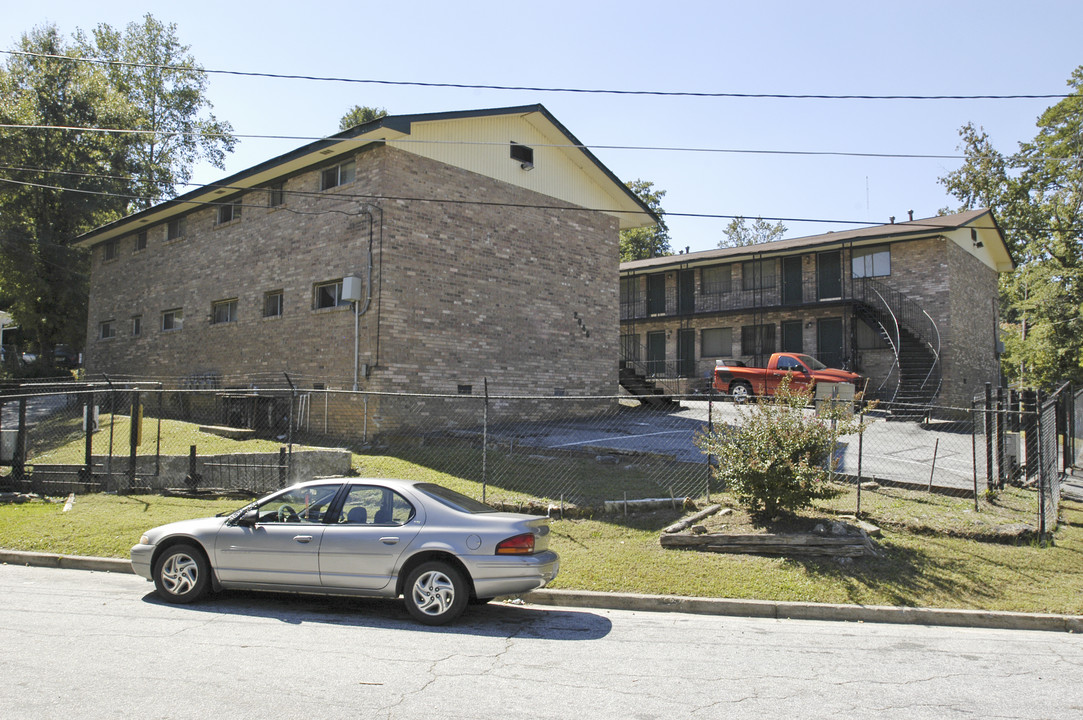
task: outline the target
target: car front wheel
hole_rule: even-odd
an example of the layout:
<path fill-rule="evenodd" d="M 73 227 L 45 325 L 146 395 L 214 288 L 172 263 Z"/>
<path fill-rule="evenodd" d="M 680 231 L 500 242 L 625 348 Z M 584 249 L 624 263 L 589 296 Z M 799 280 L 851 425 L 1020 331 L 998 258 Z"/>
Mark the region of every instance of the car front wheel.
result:
<path fill-rule="evenodd" d="M 188 603 L 196 600 L 206 592 L 209 580 L 209 566 L 202 553 L 196 548 L 186 544 L 177 544 L 164 551 L 155 564 L 153 576 L 157 593 L 165 600 L 172 603 Z"/>
<path fill-rule="evenodd" d="M 422 563 L 407 576 L 404 597 L 407 610 L 419 622 L 429 625 L 441 625 L 452 621 L 462 614 L 469 600 L 469 591 L 460 572 L 446 563 L 438 561 Z"/>

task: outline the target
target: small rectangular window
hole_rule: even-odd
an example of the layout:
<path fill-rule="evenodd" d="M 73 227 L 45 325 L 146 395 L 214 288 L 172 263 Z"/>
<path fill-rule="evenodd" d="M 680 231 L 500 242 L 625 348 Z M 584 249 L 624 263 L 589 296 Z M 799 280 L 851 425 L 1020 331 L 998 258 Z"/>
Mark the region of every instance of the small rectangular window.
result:
<path fill-rule="evenodd" d="M 891 272 L 890 253 L 890 246 L 884 245 L 852 249 L 852 265 L 853 277 L 857 278 L 890 276 Z"/>
<path fill-rule="evenodd" d="M 136 338 L 142 334 L 142 315 L 136 315 L 131 317 L 131 335 Z"/>
<path fill-rule="evenodd" d="M 233 201 L 218 205 L 217 214 L 217 219 L 216 224 L 224 224 L 240 219 L 242 206 L 240 200 Z"/>
<path fill-rule="evenodd" d="M 135 239 L 133 252 L 141 252 L 147 248 L 147 240 L 148 234 L 145 230 L 138 233 Z"/>
<path fill-rule="evenodd" d="M 212 304 L 212 324 L 221 324 L 235 322 L 237 318 L 237 299 L 231 299 L 227 300 L 217 301 Z"/>
<path fill-rule="evenodd" d="M 742 347 L 741 351 L 743 355 L 761 355 L 775 353 L 775 326 L 771 324 L 742 327 Z"/>
<path fill-rule="evenodd" d="M 183 310 L 178 308 L 165 311 L 162 314 L 161 330 L 165 331 L 173 331 L 182 329 L 183 323 Z"/>
<path fill-rule="evenodd" d="M 285 201 L 285 182 L 281 182 L 270 186 L 268 189 L 269 194 L 268 203 L 268 207 L 278 207 L 284 205 Z"/>
<path fill-rule="evenodd" d="M 742 266 L 742 289 L 747 290 L 775 288 L 777 284 L 774 259 L 744 262 Z"/>
<path fill-rule="evenodd" d="M 268 292 L 264 294 L 263 309 L 263 317 L 280 317 L 283 313 L 283 292 L 279 290 Z"/>
<path fill-rule="evenodd" d="M 105 242 L 103 246 L 103 260 L 108 261 L 115 260 L 119 254 L 119 242 L 116 238 Z"/>
<path fill-rule="evenodd" d="M 703 268 L 701 272 L 701 293 L 708 295 L 712 295 L 728 293 L 732 291 L 732 273 L 730 264 Z"/>
<path fill-rule="evenodd" d="M 99 324 L 99 333 L 98 338 L 104 340 L 114 338 L 116 333 L 115 322 L 113 319 L 108 321 L 104 321 Z"/>
<path fill-rule="evenodd" d="M 315 285 L 314 307 L 318 309 L 331 308 L 349 304 L 349 301 L 342 299 L 342 280 L 322 283 Z"/>
<path fill-rule="evenodd" d="M 459 395 L 472 395 L 472 385 L 466 384 L 459 384 L 457 389 Z"/>
<path fill-rule="evenodd" d="M 701 357 L 730 357 L 732 354 L 732 328 L 711 328 L 702 330 L 701 335 Z"/>
<path fill-rule="evenodd" d="M 351 160 L 326 169 L 321 172 L 321 190 L 327 190 L 348 183 L 353 182 L 355 173 L 355 162 Z"/>
<path fill-rule="evenodd" d="M 186 233 L 186 217 L 179 217 L 169 221 L 167 227 L 167 240 L 174 240 L 182 238 Z"/>

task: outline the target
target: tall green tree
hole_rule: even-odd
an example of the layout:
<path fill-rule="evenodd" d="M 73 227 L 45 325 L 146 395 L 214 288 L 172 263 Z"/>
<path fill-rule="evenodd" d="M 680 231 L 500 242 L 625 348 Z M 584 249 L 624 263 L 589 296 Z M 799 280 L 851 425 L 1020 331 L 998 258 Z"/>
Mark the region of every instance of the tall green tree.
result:
<path fill-rule="evenodd" d="M 629 189 L 637 195 L 660 219 L 657 226 L 624 230 L 620 232 L 620 262 L 672 255 L 669 233 L 661 203 L 667 191 L 654 188 L 653 182 L 637 179 L 626 184 Z"/>
<path fill-rule="evenodd" d="M 339 130 L 346 130 L 352 127 L 384 117 L 388 114 L 387 109 L 365 106 L 355 105 L 340 119 L 339 126 Z"/>
<path fill-rule="evenodd" d="M 129 23 L 123 32 L 101 23 L 88 36 L 80 30 L 75 34 L 81 50 L 88 57 L 108 62 L 106 66 L 110 82 L 131 104 L 131 119 L 126 129 L 142 131 L 129 146 L 129 162 L 133 194 L 140 196 L 134 206 L 144 208 L 176 194 L 176 187 L 187 183 L 197 162 L 205 161 L 222 170 L 226 153 L 233 151 L 236 143 L 230 123 L 217 120 L 207 97 L 207 76 L 190 52 L 190 46 L 182 44 L 177 36 L 175 23 L 164 24 L 147 13 L 140 22 Z"/>
<path fill-rule="evenodd" d="M 782 238 L 787 229 L 780 221 L 773 225 L 759 217 L 752 221 L 750 225 L 746 225 L 745 217 L 737 216 L 729 223 L 724 231 L 726 237 L 719 241 L 719 247 L 740 247 L 768 242 Z"/>
<path fill-rule="evenodd" d="M 1037 120 L 1038 131 L 1033 141 L 1021 143 L 1016 153 L 1007 156 L 998 152 L 982 129 L 969 124 L 960 130 L 965 159 L 963 166 L 940 180 L 961 203 L 963 210 L 989 206 L 996 212 L 1018 267 L 1013 273 L 1001 277 L 1002 336 L 1006 347 L 1002 367 L 1007 377 L 1025 384 L 1048 388 L 1063 380 L 1083 381 L 1083 65 L 1067 80 L 1071 95 L 1045 111 Z"/>
<path fill-rule="evenodd" d="M 128 102 L 114 90 L 99 67 L 41 55 L 76 57 L 78 50 L 63 39 L 55 26 L 45 25 L 23 35 L 15 48 L 30 55 L 11 55 L 0 71 L 0 124 L 25 126 L 0 128 L 0 164 L 6 167 L 0 187 L 0 293 L 9 299 L 9 310 L 33 350 L 46 357 L 54 344 L 64 342 L 79 347 L 85 333 L 87 269 L 85 254 L 66 245 L 72 237 L 119 216 L 125 205 L 125 187 L 109 177 L 127 172 L 127 148 L 124 138 L 98 133 L 50 129 L 44 126 L 93 127 L 122 127 L 128 120 Z"/>

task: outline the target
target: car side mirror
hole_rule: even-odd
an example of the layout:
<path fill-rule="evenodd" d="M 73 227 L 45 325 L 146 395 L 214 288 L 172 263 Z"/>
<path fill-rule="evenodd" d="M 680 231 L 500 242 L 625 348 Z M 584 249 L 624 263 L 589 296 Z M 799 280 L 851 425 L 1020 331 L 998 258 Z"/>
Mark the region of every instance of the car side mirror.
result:
<path fill-rule="evenodd" d="M 252 527 L 256 525 L 259 519 L 259 511 L 256 507 L 247 511 L 238 518 L 235 523 L 236 525 L 244 527 Z"/>

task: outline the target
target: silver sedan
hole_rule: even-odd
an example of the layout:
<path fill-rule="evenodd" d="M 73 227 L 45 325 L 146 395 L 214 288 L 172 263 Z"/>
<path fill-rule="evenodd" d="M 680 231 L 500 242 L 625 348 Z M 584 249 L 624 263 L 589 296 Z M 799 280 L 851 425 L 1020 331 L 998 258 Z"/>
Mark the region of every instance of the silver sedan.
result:
<path fill-rule="evenodd" d="M 484 603 L 497 596 L 514 595 L 545 586 L 557 576 L 560 558 L 549 548 L 549 518 L 496 511 L 480 502 L 435 484 L 393 479 L 331 478 L 302 483 L 260 499 L 227 516 L 183 521 L 148 530 L 130 552 L 134 572 L 154 582 L 158 594 L 168 602 L 185 603 L 198 599 L 211 589 L 242 589 L 404 598 L 408 612 L 422 623 L 436 625 L 454 621 L 471 602 Z"/>

